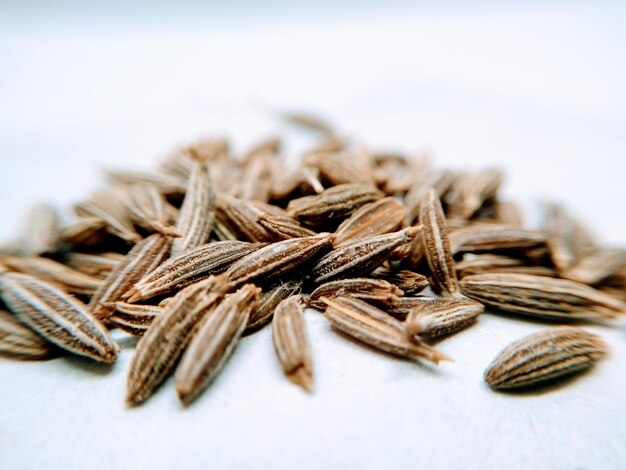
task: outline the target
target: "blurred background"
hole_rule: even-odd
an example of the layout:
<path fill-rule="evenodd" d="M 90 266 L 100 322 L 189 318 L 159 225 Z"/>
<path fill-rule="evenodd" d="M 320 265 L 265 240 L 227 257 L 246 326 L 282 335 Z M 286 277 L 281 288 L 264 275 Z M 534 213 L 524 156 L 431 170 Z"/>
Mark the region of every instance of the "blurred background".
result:
<path fill-rule="evenodd" d="M 625 222 L 619 216 L 626 191 L 622 187 L 626 164 L 626 2 L 365 1 L 199 1 L 155 2 L 107 1 L 0 1 L 0 158 L 2 162 L 3 221 L 0 234 L 4 238 L 14 233 L 28 203 L 45 199 L 64 204 L 77 199 L 100 180 L 99 168 L 117 166 L 146 166 L 173 147 L 197 137 L 214 134 L 232 136 L 235 148 L 243 149 L 265 134 L 285 131 L 265 109 L 310 111 L 326 117 L 345 133 L 377 148 L 431 152 L 439 164 L 466 167 L 498 165 L 508 170 L 506 192 L 527 205 L 542 197 L 558 198 L 589 219 L 606 241 L 617 242 L 626 234 Z"/>

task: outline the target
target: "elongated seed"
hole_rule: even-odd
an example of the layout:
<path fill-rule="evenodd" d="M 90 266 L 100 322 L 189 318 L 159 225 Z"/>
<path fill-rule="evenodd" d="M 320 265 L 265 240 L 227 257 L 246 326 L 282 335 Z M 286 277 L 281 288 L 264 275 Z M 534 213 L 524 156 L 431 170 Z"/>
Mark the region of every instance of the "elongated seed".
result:
<path fill-rule="evenodd" d="M 425 338 L 436 338 L 452 334 L 474 323 L 479 315 L 484 312 L 484 306 L 477 302 L 467 299 L 443 298 L 422 305 L 414 309 L 408 316 L 405 321 L 405 326 L 407 333 L 410 337 Z"/>
<path fill-rule="evenodd" d="M 156 317 L 162 312 L 163 307 L 151 305 L 132 304 L 119 301 L 115 303 L 115 311 L 109 319 L 109 322 L 127 333 L 137 336 L 143 335 Z"/>
<path fill-rule="evenodd" d="M 542 383 L 589 368 L 606 353 L 606 345 L 599 337 L 579 328 L 569 327 L 558 327 L 537 333 L 523 338 L 513 343 L 503 350 L 490 365 L 485 372 L 485 380 L 493 389 L 514 389 Z"/>
<path fill-rule="evenodd" d="M 20 320 L 49 341 L 73 353 L 89 357 L 99 361 L 109 363 L 114 362 L 118 355 L 119 349 L 104 327 L 85 307 L 81 302 L 50 284 L 25 274 L 17 273 L 5 273 L 0 278 L 0 283 L 2 291 L 2 298 L 11 311 L 17 315 Z"/>
<path fill-rule="evenodd" d="M 379 305 L 383 305 L 396 302 L 399 297 L 403 295 L 403 291 L 396 286 L 386 281 L 380 279 L 362 278 L 351 278 L 331 281 L 322 284 L 312 292 L 308 300 L 308 306 L 315 308 L 322 311 L 327 307 L 321 298 L 346 297 L 351 297 L 361 299 Z"/>
<path fill-rule="evenodd" d="M 255 307 L 251 312 L 244 334 L 248 334 L 260 329 L 271 321 L 276 307 L 281 301 L 300 292 L 302 284 L 301 280 L 288 280 L 284 281 L 280 281 L 261 293 Z"/>
<path fill-rule="evenodd" d="M 220 371 L 232 353 L 246 326 L 250 313 L 256 302 L 260 289 L 251 284 L 246 284 L 233 294 L 227 295 L 221 303 L 202 320 L 187 349 L 176 371 L 176 391 L 181 401 L 188 405 L 206 388 Z"/>
<path fill-rule="evenodd" d="M 445 217 L 438 197 L 435 190 L 429 190 L 424 199 L 420 207 L 420 220 L 423 225 L 423 231 L 422 235 L 426 257 L 429 266 L 431 271 L 434 287 L 445 295 L 454 296 L 459 294 L 459 288 L 456 276 L 456 271 L 448 237 Z"/>
<path fill-rule="evenodd" d="M 301 296 L 291 296 L 283 301 L 277 306 L 272 323 L 272 336 L 275 350 L 284 373 L 290 381 L 308 391 L 313 388 L 312 364 L 311 355 L 305 327 Z"/>
<path fill-rule="evenodd" d="M 372 272 L 371 276 L 376 279 L 385 280 L 395 285 L 407 295 L 414 295 L 423 291 L 429 284 L 427 277 L 421 274 L 408 270 L 394 270 L 381 266 Z"/>
<path fill-rule="evenodd" d="M 409 341 L 402 323 L 375 307 L 361 300 L 347 297 L 339 297 L 332 300 L 326 298 L 322 299 L 327 305 L 325 316 L 335 327 L 347 334 L 369 345 L 388 353 L 402 357 L 413 358 L 419 357 L 438 364 L 441 360 L 448 360 L 447 356 L 427 344 Z"/>
<path fill-rule="evenodd" d="M 397 232 L 358 240 L 341 246 L 321 258 L 311 271 L 311 277 L 314 283 L 319 284 L 332 279 L 350 277 L 356 274 L 367 274 L 382 264 L 396 248 L 411 241 L 421 231 L 421 227 L 410 227 Z"/>
<path fill-rule="evenodd" d="M 0 355 L 8 356 L 19 359 L 28 360 L 32 360 L 43 359 L 50 356 L 54 349 L 51 343 L 35 332 L 20 321 L 15 316 L 4 310 L 0 310 Z"/>

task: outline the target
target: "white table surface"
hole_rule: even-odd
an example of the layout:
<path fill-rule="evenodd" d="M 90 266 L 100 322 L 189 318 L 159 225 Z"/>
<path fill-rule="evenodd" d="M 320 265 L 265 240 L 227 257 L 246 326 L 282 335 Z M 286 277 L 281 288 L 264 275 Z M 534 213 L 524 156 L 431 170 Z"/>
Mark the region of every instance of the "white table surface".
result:
<path fill-rule="evenodd" d="M 440 165 L 475 168 L 498 164 L 508 175 L 504 193 L 530 209 L 541 198 L 556 198 L 590 221 L 601 239 L 615 245 L 626 241 L 624 213 L 626 156 L 626 28 L 623 3 L 501 5 L 494 3 L 410 6 L 396 1 L 386 5 L 350 2 L 335 10 L 331 2 L 249 5 L 244 2 L 181 3 L 180 9 L 113 2 L 106 7 L 63 1 L 54 6 L 37 2 L 0 5 L 0 153 L 2 186 L 0 235 L 5 239 L 15 235 L 29 203 L 44 200 L 66 207 L 101 181 L 98 168 L 118 166 L 146 167 L 175 146 L 202 135 L 225 134 L 239 151 L 267 133 L 288 133 L 287 129 L 258 111 L 259 105 L 312 110 L 330 117 L 343 132 L 377 148 L 431 152 Z M 128 410 L 123 404 L 125 377 L 134 343 L 121 333 L 122 355 L 113 368 L 71 357 L 33 364 L 0 359 L 0 468 L 155 468 L 623 468 L 626 464 L 626 329 L 590 326 L 610 344 L 611 353 L 592 372 L 560 389 L 517 395 L 492 393 L 482 381 L 482 371 L 503 346 L 546 325 L 486 313 L 472 329 L 439 344 L 456 361 L 437 368 L 393 359 L 337 335 L 320 315 L 308 310 L 306 318 L 313 350 L 315 389 L 309 396 L 285 380 L 274 356 L 269 329 L 243 340 L 217 381 L 190 409 L 180 407 L 170 380 L 142 407 Z"/>

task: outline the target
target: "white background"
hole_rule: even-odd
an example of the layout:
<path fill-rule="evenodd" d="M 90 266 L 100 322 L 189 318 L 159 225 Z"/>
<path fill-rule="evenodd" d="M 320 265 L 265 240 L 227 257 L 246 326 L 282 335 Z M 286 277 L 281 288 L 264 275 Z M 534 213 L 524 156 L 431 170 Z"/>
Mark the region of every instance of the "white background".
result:
<path fill-rule="evenodd" d="M 474 3 L 344 2 L 338 7 L 332 2 L 178 2 L 174 5 L 110 2 L 96 7 L 89 2 L 0 2 L 0 132 L 2 239 L 15 235 L 29 203 L 46 200 L 66 207 L 102 181 L 98 169 L 117 166 L 146 167 L 173 147 L 202 135 L 228 135 L 238 151 L 267 134 L 288 131 L 259 108 L 311 110 L 329 117 L 342 132 L 380 149 L 431 152 L 440 165 L 475 168 L 498 164 L 508 172 L 505 194 L 531 209 L 539 198 L 556 198 L 590 221 L 601 239 L 616 245 L 626 240 L 624 214 L 626 155 L 626 13 L 623 2 L 484 2 Z M 559 389 L 518 396 L 492 393 L 482 382 L 482 370 L 508 342 L 547 326 L 488 314 L 474 328 L 439 345 L 457 361 L 437 368 L 394 360 L 339 336 L 314 312 L 306 313 L 314 357 L 315 389 L 310 397 L 284 379 L 274 356 L 269 329 L 244 340 L 215 384 L 189 410 L 180 407 L 170 381 L 143 407 L 130 410 L 123 405 L 125 375 L 134 343 L 121 335 L 123 355 L 112 368 L 73 358 L 33 364 L 0 359 L 0 468 L 460 468 L 623 468 L 626 463 L 626 333 L 623 328 L 589 327 L 607 340 L 612 352 L 592 373 Z"/>

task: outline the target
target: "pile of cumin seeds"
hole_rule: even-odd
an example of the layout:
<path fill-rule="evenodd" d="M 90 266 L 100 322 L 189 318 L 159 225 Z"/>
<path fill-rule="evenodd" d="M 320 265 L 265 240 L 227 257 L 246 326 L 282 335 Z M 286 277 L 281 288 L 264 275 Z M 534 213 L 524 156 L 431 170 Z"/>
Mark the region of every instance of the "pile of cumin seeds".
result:
<path fill-rule="evenodd" d="M 520 208 L 498 195 L 504 178 L 500 170 L 464 171 L 437 167 L 429 158 L 371 151 L 341 137 L 321 119 L 292 113 L 286 119 L 313 132 L 315 143 L 293 164 L 277 138 L 266 139 L 238 156 L 224 139 L 205 139 L 170 154 L 149 171 L 108 170 L 108 184 L 74 205 L 72 218 L 62 217 L 49 205 L 34 206 L 20 236 L 0 247 L 0 353 L 19 359 L 45 359 L 73 353 L 111 364 L 118 358 L 119 348 L 109 332 L 114 329 L 140 337 L 128 371 L 126 402 L 134 406 L 147 400 L 167 377 L 174 373 L 177 393 L 183 404 L 190 404 L 204 391 L 226 363 L 241 338 L 271 324 L 278 365 L 289 380 L 307 390 L 313 389 L 314 358 L 310 351 L 304 313 L 306 306 L 318 311 L 338 330 L 387 354 L 436 363 L 449 359 L 437 342 L 474 325 L 487 306 L 515 318 L 535 318 L 554 322 L 555 327 L 516 341 L 502 351 L 485 372 L 485 382 L 494 389 L 519 389 L 586 369 L 605 354 L 606 344 L 598 337 L 570 323 L 610 323 L 626 311 L 626 250 L 599 245 L 584 225 L 557 203 L 544 204 L 545 221 L 540 228 L 525 227 Z"/>

